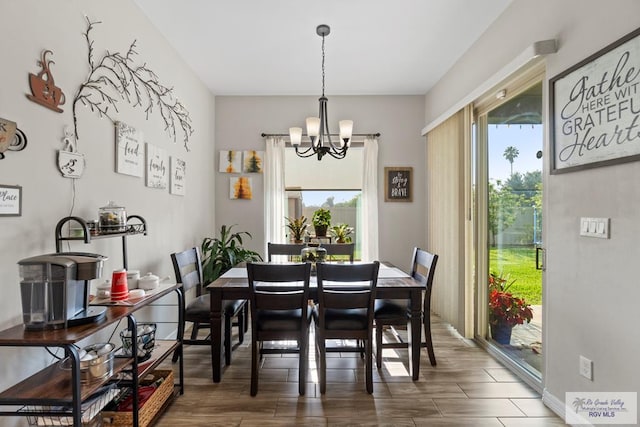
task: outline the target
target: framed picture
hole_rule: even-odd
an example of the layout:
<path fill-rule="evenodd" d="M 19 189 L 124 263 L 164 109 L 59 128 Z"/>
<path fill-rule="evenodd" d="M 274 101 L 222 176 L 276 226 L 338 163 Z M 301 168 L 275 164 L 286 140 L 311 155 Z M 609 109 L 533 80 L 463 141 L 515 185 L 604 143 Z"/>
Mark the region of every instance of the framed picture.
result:
<path fill-rule="evenodd" d="M 184 196 L 186 191 L 186 162 L 183 160 L 172 156 L 170 159 L 170 165 L 171 169 L 170 178 L 170 192 L 171 194 Z"/>
<path fill-rule="evenodd" d="M 243 173 L 263 173 L 263 165 L 264 151 L 248 150 L 250 151 L 244 151 L 243 156 Z"/>
<path fill-rule="evenodd" d="M 235 199 L 252 200 L 252 178 L 243 176 L 233 177 L 230 180 L 230 199 Z"/>
<path fill-rule="evenodd" d="M 220 150 L 219 172 L 230 173 L 242 173 L 242 151 L 231 151 Z"/>
<path fill-rule="evenodd" d="M 550 110 L 551 138 L 553 155 L 551 169 L 552 174 L 568 172 L 638 160 L 640 159 L 640 100 L 638 89 L 640 81 L 640 29 L 637 29 L 556 76 L 550 79 Z"/>
<path fill-rule="evenodd" d="M 143 133 L 128 125 L 122 122 L 116 122 L 116 172 L 119 173 L 139 177 L 143 176 L 145 167 L 144 154 Z"/>
<path fill-rule="evenodd" d="M 168 156 L 165 150 L 148 143 L 146 143 L 146 186 L 148 187 L 160 189 L 166 189 L 168 184 L 169 168 Z"/>
<path fill-rule="evenodd" d="M 413 167 L 385 167 L 384 170 L 385 198 L 385 202 L 412 202 L 412 189 L 413 185 L 412 180 Z"/>
<path fill-rule="evenodd" d="M 21 216 L 22 188 L 21 186 L 0 185 L 0 216 Z"/>

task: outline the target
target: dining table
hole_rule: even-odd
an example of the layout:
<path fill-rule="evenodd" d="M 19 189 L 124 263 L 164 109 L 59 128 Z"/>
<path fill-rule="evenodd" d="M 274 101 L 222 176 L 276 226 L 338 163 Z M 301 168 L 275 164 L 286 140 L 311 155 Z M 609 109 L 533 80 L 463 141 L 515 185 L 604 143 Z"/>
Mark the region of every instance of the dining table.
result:
<path fill-rule="evenodd" d="M 376 299 L 405 299 L 409 300 L 407 328 L 410 355 L 409 360 L 409 370 L 414 381 L 419 378 L 423 300 L 422 296 L 425 286 L 398 268 L 386 263 L 381 263 L 378 278 L 376 290 Z M 210 295 L 211 317 L 211 358 L 213 383 L 221 382 L 223 370 L 223 344 L 224 336 L 223 329 L 224 325 L 223 300 L 249 299 L 249 289 L 246 266 L 240 265 L 229 270 L 214 281 L 206 286 Z M 310 298 L 317 301 L 317 284 L 315 276 L 312 275 L 310 285 Z"/>

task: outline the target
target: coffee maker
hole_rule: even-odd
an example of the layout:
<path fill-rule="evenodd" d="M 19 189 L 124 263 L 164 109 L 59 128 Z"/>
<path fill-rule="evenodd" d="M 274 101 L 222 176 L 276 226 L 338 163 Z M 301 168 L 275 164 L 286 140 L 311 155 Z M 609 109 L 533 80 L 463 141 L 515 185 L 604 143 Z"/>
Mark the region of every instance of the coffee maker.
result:
<path fill-rule="evenodd" d="M 101 276 L 103 263 L 108 257 L 97 254 L 78 252 L 68 252 L 42 255 L 31 257 L 19 261 L 21 295 L 23 314 L 23 321 L 25 328 L 34 330 L 64 328 L 68 326 L 99 321 L 105 317 L 106 307 L 89 306 L 90 280 L 96 279 Z"/>

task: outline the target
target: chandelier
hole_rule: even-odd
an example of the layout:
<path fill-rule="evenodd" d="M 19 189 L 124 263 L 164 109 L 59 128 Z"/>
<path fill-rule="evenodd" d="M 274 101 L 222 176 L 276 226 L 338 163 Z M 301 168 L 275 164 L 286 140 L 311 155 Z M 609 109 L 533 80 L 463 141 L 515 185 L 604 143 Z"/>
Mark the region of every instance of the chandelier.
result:
<path fill-rule="evenodd" d="M 307 136 L 312 140 L 310 146 L 304 150 L 300 149 L 302 135 L 302 128 L 298 127 L 293 127 L 289 129 L 289 134 L 292 146 L 294 147 L 298 156 L 303 157 L 308 157 L 316 155 L 319 162 L 326 153 L 337 159 L 344 158 L 351 143 L 353 125 L 353 121 L 349 120 L 343 120 L 339 121 L 339 137 L 335 144 L 332 140 L 328 127 L 327 110 L 327 99 L 325 95 L 325 38 L 330 32 L 330 26 L 322 24 L 317 26 L 316 33 L 322 37 L 322 95 L 319 99 L 319 117 L 308 117 L 306 120 Z"/>

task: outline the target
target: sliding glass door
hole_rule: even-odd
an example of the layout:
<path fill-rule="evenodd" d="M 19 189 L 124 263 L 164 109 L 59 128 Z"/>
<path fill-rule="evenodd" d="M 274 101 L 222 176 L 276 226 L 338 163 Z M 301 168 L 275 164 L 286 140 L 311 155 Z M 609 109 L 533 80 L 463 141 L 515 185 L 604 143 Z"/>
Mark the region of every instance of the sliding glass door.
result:
<path fill-rule="evenodd" d="M 542 322 L 542 273 L 535 257 L 542 246 L 543 187 L 542 182 L 543 162 L 542 79 L 527 80 L 527 85 L 508 90 L 514 94 L 510 96 L 503 92 L 483 109 L 477 109 L 476 125 L 478 182 L 478 231 L 477 238 L 478 260 L 478 293 L 485 293 L 478 298 L 478 330 L 494 350 L 510 360 L 516 368 L 527 372 L 529 376 L 541 380 L 543 349 Z"/>

